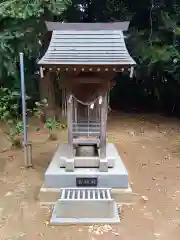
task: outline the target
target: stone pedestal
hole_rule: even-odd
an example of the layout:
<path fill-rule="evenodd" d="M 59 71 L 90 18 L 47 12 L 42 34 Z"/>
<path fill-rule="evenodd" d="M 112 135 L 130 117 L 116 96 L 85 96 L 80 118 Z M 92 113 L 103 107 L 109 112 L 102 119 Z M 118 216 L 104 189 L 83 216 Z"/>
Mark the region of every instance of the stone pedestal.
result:
<path fill-rule="evenodd" d="M 76 187 L 76 178 L 97 178 L 97 187 L 117 188 L 121 188 L 125 189 L 129 187 L 128 180 L 128 173 L 121 159 L 121 158 L 113 144 L 107 144 L 107 154 L 105 160 L 101 160 L 96 157 L 78 158 L 74 158 L 74 170 L 72 173 L 72 168 L 73 160 L 69 160 L 67 157 L 68 152 L 68 145 L 63 145 L 59 147 L 52 160 L 48 168 L 45 173 L 44 186 L 48 188 L 63 188 Z M 71 170 L 66 172 L 66 164 L 68 161 L 68 170 Z M 101 172 L 99 168 L 99 164 L 101 168 Z M 108 165 L 108 171 L 106 170 Z"/>
<path fill-rule="evenodd" d="M 81 158 L 70 159 L 67 167 L 66 165 L 67 161 L 66 150 L 68 150 L 68 145 L 66 144 L 64 145 L 60 145 L 55 154 L 48 168 L 45 173 L 44 183 L 40 191 L 40 195 L 39 196 L 41 204 L 46 205 L 54 205 L 57 200 L 59 199 L 62 189 L 67 188 L 77 188 L 77 178 L 93 178 L 97 179 L 97 188 L 112 188 L 112 197 L 117 203 L 130 204 L 139 200 L 139 195 L 133 194 L 128 182 L 128 173 L 124 165 L 118 152 L 113 144 L 108 144 L 107 149 L 107 154 L 106 159 L 102 160 L 98 158 L 94 157 L 85 159 Z M 98 168 L 100 163 L 100 169 Z M 73 167 L 73 162 L 74 164 L 74 170 Z"/>

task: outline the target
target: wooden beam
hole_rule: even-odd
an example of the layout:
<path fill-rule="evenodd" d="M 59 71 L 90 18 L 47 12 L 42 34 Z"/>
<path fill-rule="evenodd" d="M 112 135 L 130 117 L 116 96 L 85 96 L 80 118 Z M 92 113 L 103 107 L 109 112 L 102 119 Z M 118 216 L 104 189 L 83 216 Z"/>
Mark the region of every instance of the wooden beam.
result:
<path fill-rule="evenodd" d="M 70 147 L 69 158 L 73 158 L 73 134 L 72 136 L 73 128 L 73 123 L 72 125 L 73 119 L 72 120 L 73 114 L 73 99 L 71 94 L 68 94 L 67 101 L 67 117 L 68 133 L 68 143 Z"/>
<path fill-rule="evenodd" d="M 61 65 L 54 65 L 50 64 L 52 65 L 42 65 L 43 68 L 47 68 L 47 70 L 55 71 L 66 72 L 74 72 L 74 69 L 76 69 L 76 71 L 80 71 L 89 72 L 89 71 L 94 72 L 113 72 L 121 72 L 129 69 L 135 65 L 106 65 L 108 64 L 102 65 L 94 65 L 90 64 L 86 65 L 75 65 L 77 64 L 71 65 L 65 65 L 67 64 Z"/>
<path fill-rule="evenodd" d="M 102 159 L 106 158 L 106 151 L 107 139 L 106 141 L 107 135 L 107 94 L 106 92 L 104 96 L 103 96 L 101 108 L 101 128 L 100 145 L 100 158 Z"/>

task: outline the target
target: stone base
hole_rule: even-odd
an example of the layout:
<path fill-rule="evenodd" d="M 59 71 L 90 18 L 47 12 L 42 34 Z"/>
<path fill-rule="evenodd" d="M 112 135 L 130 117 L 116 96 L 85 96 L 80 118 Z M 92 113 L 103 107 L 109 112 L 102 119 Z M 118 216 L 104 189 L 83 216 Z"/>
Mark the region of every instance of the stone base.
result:
<path fill-rule="evenodd" d="M 100 172 L 108 172 L 108 164 L 107 159 L 100 159 L 100 163 L 99 168 Z"/>
<path fill-rule="evenodd" d="M 61 154 L 61 153 L 58 149 L 50 164 L 46 172 L 45 173 L 45 179 L 44 184 L 46 188 L 72 188 L 76 187 L 76 178 L 97 178 L 97 186 L 95 187 L 102 188 L 114 188 L 127 189 L 129 185 L 128 182 L 128 173 L 114 145 L 112 145 L 111 150 L 114 152 L 111 152 L 111 156 L 114 156 L 114 166 L 113 168 L 109 168 L 108 167 L 108 172 L 101 172 L 99 168 L 86 168 L 88 167 L 80 168 L 74 168 L 74 172 L 67 172 L 65 168 L 62 168 L 63 162 Z M 107 171 L 107 169 L 103 169 Z M 87 161 L 90 162 L 90 160 Z"/>
<path fill-rule="evenodd" d="M 106 169 L 107 166 L 103 166 L 104 172 L 99 170 L 99 168 L 74 168 L 74 172 L 67 172 L 66 169 L 61 167 L 65 163 L 62 156 L 60 151 L 61 147 L 57 150 L 45 174 L 44 183 L 40 191 L 39 199 L 42 205 L 54 205 L 60 197 L 61 190 L 64 188 L 76 188 L 76 178 L 97 178 L 97 186 L 93 187 L 102 188 L 111 188 L 112 197 L 117 203 L 124 204 L 131 204 L 135 202 L 139 199 L 139 195 L 133 194 L 128 182 L 128 173 L 114 145 L 112 144 L 108 144 L 113 152 L 111 152 L 111 156 L 114 156 L 114 167 Z M 102 165 L 105 163 L 103 161 Z"/>

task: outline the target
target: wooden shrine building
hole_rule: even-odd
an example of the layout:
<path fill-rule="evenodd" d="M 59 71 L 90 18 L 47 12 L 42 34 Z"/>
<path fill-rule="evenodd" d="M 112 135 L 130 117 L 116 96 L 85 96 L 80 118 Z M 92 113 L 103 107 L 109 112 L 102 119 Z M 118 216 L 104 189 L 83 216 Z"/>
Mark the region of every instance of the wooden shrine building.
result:
<path fill-rule="evenodd" d="M 108 104 L 108 94 L 112 84 L 112 81 L 117 72 L 129 71 L 131 75 L 135 62 L 130 55 L 125 44 L 123 32 L 128 29 L 129 22 L 117 23 L 51 23 L 47 22 L 47 28 L 52 34 L 49 46 L 43 57 L 39 61 L 41 76 L 41 84 L 43 84 L 43 78 L 48 74 L 59 73 L 61 79 L 64 91 L 64 101 L 63 106 L 67 107 L 67 111 L 68 133 L 71 158 L 73 155 L 73 146 L 81 143 L 98 144 L 100 149 L 100 158 L 105 158 L 106 150 L 106 124 Z"/>

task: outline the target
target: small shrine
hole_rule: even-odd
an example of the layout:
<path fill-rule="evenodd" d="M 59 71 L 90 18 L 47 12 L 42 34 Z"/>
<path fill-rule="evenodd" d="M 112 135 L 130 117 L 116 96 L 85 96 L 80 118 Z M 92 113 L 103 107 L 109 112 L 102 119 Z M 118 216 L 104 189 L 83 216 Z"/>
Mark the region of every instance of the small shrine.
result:
<path fill-rule="evenodd" d="M 99 223 L 107 222 L 111 223 L 119 221 L 116 200 L 118 193 L 126 192 L 131 192 L 128 180 L 128 173 L 114 144 L 107 142 L 107 119 L 108 111 L 109 93 L 113 85 L 113 80 L 118 72 L 129 71 L 130 77 L 132 77 L 135 62 L 130 55 L 126 47 L 123 32 L 128 30 L 128 22 L 119 23 L 47 23 L 47 28 L 52 34 L 48 49 L 39 61 L 42 83 L 44 77 L 47 72 L 58 72 L 63 78 L 63 86 L 65 90 L 65 101 L 68 131 L 68 142 L 60 145 L 53 157 L 51 162 L 45 173 L 44 184 L 40 192 L 48 193 L 48 198 L 45 202 L 55 205 L 51 220 L 51 224 L 70 223 Z"/>

